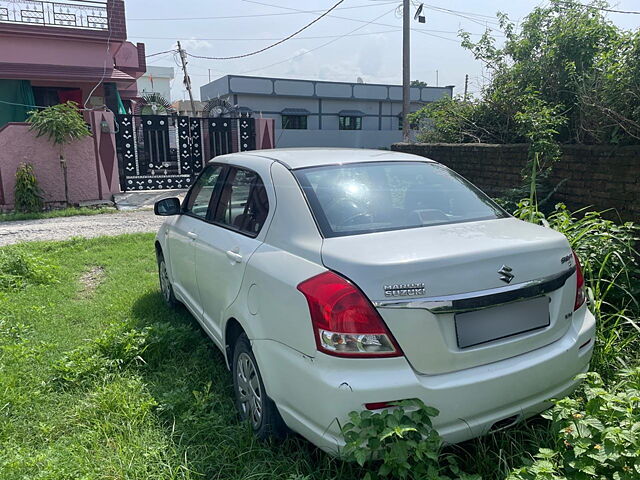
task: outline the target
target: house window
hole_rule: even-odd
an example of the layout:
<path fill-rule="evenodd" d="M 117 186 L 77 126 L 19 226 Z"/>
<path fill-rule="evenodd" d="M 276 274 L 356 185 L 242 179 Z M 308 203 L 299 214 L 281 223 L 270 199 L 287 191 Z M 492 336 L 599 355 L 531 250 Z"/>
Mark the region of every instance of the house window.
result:
<path fill-rule="evenodd" d="M 282 115 L 282 129 L 307 129 L 307 115 Z"/>
<path fill-rule="evenodd" d="M 362 117 L 358 116 L 339 116 L 339 130 L 362 130 Z"/>

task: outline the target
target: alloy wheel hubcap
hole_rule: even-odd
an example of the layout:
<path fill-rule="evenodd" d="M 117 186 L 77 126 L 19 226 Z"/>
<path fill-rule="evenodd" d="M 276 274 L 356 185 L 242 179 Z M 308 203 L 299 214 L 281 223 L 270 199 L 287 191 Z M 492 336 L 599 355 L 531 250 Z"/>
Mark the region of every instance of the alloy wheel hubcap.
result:
<path fill-rule="evenodd" d="M 259 428 L 262 415 L 262 394 L 256 366 L 250 356 L 243 351 L 239 356 L 237 362 L 237 370 L 236 374 L 237 380 L 237 392 L 241 410 L 244 417 L 249 419 L 254 428 Z"/>
<path fill-rule="evenodd" d="M 160 282 L 161 288 L 165 301 L 170 301 L 171 288 L 166 267 L 165 261 L 163 259 L 160 263 Z"/>

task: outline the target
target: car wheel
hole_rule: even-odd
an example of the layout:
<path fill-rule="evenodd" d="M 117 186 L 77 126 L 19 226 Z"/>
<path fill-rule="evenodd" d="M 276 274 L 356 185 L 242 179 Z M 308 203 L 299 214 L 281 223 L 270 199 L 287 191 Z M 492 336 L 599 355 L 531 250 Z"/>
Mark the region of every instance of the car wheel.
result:
<path fill-rule="evenodd" d="M 173 288 L 169 278 L 165 260 L 162 254 L 160 252 L 157 257 L 158 263 L 158 268 L 160 287 L 162 295 L 167 305 L 173 308 L 177 306 L 178 302 L 174 294 Z"/>
<path fill-rule="evenodd" d="M 259 439 L 264 440 L 271 438 L 280 439 L 285 435 L 287 430 L 274 402 L 267 396 L 262 378 L 249 341 L 246 335 L 242 333 L 235 344 L 232 368 L 236 406 L 242 420 L 249 421 L 255 434 Z"/>

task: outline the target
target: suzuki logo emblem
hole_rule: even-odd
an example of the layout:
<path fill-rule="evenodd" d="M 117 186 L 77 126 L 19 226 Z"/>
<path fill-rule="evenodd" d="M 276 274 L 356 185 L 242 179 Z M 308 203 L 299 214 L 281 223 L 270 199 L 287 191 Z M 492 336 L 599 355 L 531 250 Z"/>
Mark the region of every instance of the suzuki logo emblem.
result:
<path fill-rule="evenodd" d="M 506 265 L 502 265 L 502 266 L 497 272 L 500 276 L 501 280 L 507 283 L 511 282 L 515 276 L 515 275 L 510 272 L 512 272 L 512 268 Z"/>

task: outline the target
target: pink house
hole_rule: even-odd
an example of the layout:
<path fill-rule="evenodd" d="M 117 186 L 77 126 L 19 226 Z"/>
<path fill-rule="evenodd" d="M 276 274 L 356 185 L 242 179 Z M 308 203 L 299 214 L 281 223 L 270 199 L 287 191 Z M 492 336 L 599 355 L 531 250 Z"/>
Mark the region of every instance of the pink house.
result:
<path fill-rule="evenodd" d="M 144 43 L 133 44 L 127 41 L 124 0 L 47 0 L 0 0 L 0 208 L 6 209 L 12 207 L 15 170 L 20 162 L 32 162 L 48 203 L 54 204 L 64 201 L 60 184 L 60 167 L 57 152 L 45 139 L 36 139 L 23 122 L 30 110 L 71 100 L 83 107 L 83 115 L 92 128 L 93 136 L 70 146 L 67 153 L 70 182 L 74 179 L 71 190 L 71 203 L 111 198 L 113 192 L 120 191 L 113 131 L 113 113 L 126 113 L 131 99 L 137 96 L 136 80 L 146 71 Z"/>

